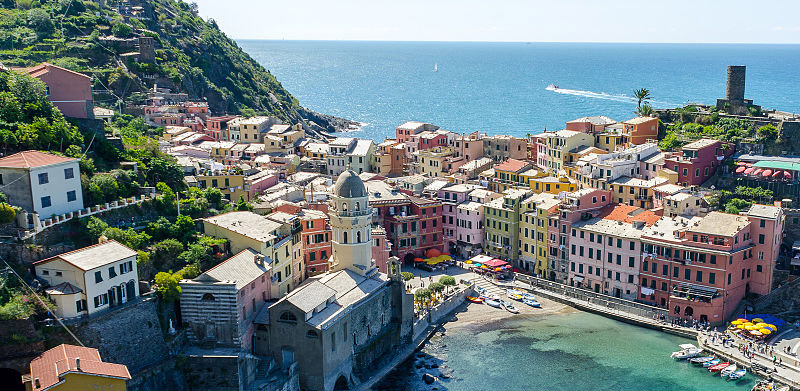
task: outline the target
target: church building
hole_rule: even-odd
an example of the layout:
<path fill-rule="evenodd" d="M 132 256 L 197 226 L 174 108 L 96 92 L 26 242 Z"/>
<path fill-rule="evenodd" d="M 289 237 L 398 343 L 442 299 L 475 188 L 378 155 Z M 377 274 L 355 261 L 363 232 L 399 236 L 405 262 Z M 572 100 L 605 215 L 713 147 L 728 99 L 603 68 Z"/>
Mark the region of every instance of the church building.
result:
<path fill-rule="evenodd" d="M 334 186 L 329 212 L 332 237 L 328 272 L 311 278 L 274 304 L 264 308 L 256 318 L 256 354 L 272 356 L 283 368 L 288 368 L 294 361 L 298 363 L 299 378 L 301 389 L 325 391 L 346 388 L 363 380 L 372 364 L 386 353 L 411 340 L 413 321 L 413 296 L 406 293 L 404 283 L 401 277 L 399 260 L 395 257 L 389 258 L 386 273 L 380 272 L 372 255 L 372 210 L 368 202 L 368 194 L 363 182 L 356 172 L 348 170 L 340 174 Z"/>

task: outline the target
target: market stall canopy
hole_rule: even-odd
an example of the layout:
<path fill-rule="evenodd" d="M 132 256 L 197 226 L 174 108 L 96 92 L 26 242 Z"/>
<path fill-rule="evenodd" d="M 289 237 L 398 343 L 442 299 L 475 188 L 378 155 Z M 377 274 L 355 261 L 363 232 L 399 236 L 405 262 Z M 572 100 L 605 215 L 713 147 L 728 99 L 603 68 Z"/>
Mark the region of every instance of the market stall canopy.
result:
<path fill-rule="evenodd" d="M 499 259 L 491 259 L 491 260 L 484 262 L 484 265 L 495 268 L 502 267 L 508 265 L 508 262 L 503 261 Z"/>

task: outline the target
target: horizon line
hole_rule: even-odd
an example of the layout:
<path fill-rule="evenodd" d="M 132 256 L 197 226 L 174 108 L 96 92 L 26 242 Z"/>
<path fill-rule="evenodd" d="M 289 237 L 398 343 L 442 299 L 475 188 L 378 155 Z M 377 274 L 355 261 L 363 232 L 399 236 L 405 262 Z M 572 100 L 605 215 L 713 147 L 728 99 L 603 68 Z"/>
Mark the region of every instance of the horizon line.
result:
<path fill-rule="evenodd" d="M 400 40 L 368 39 L 297 39 L 275 38 L 245 38 L 229 37 L 234 40 L 265 41 L 318 42 L 381 42 L 404 43 L 494 43 L 553 44 L 633 44 L 656 45 L 769 45 L 792 46 L 800 45 L 800 42 L 791 43 L 785 42 L 677 42 L 657 41 L 653 42 L 639 41 L 534 41 L 514 40 L 510 41 L 454 40 Z"/>

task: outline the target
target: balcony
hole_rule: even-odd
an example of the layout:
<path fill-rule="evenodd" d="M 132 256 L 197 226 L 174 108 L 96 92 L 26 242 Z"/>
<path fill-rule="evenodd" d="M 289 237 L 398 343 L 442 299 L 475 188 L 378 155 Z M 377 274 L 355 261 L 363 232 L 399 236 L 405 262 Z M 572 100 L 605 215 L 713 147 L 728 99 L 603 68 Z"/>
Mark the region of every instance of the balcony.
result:
<path fill-rule="evenodd" d="M 334 209 L 330 210 L 336 214 L 343 217 L 352 217 L 367 216 L 372 214 L 373 213 L 369 210 L 355 211 L 338 211 Z"/>
<path fill-rule="evenodd" d="M 642 195 L 640 194 L 635 197 L 636 200 L 644 201 L 648 202 L 652 202 L 654 197 L 646 195 Z"/>

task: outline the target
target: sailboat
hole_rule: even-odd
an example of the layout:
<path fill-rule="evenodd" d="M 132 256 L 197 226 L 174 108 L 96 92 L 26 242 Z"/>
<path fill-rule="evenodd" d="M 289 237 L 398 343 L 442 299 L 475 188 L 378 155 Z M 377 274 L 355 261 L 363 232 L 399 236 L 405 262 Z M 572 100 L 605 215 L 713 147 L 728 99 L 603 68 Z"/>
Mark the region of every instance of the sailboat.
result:
<path fill-rule="evenodd" d="M 435 63 L 434 66 L 434 72 L 438 72 L 438 63 Z"/>

